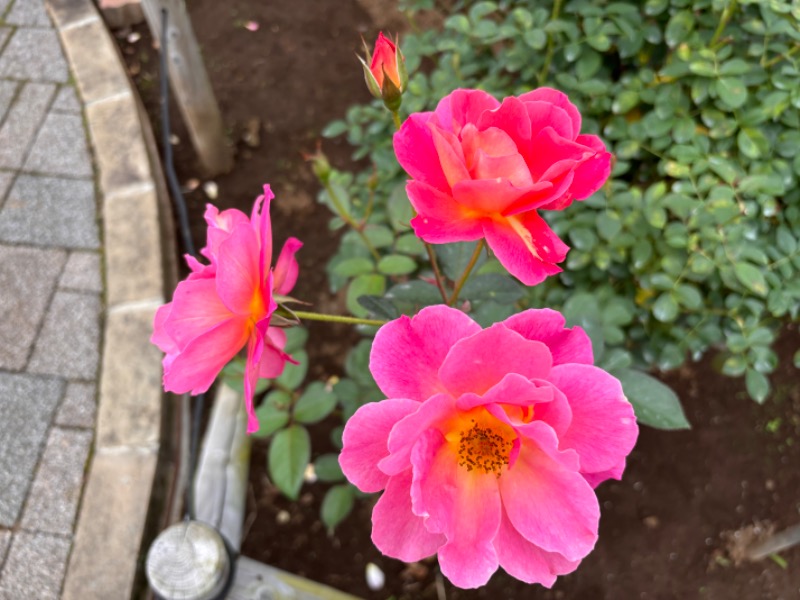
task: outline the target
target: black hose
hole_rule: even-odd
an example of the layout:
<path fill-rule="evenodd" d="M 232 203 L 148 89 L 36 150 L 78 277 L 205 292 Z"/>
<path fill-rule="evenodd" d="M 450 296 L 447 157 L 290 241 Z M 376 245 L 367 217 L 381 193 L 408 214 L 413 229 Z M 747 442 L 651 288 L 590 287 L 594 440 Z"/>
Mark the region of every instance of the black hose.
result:
<path fill-rule="evenodd" d="M 164 156 L 164 164 L 168 185 L 176 212 L 185 250 L 191 256 L 198 258 L 197 252 L 194 245 L 190 228 L 186 203 L 180 188 L 174 168 L 172 148 L 170 141 L 169 92 L 167 69 L 168 41 L 168 11 L 163 7 L 161 12 L 162 20 L 160 66 L 160 92 L 162 127 L 162 140 Z M 204 401 L 204 394 L 198 394 L 194 403 L 191 429 L 189 463 L 189 474 L 185 494 L 184 518 L 188 519 L 193 516 L 194 502 L 193 482 L 197 459 L 199 438 L 201 425 Z"/>

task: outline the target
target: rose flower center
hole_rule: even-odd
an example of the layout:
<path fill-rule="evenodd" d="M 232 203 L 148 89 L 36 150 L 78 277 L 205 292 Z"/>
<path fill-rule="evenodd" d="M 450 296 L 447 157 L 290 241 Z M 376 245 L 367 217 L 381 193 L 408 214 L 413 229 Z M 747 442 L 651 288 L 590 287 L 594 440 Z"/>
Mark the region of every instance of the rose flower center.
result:
<path fill-rule="evenodd" d="M 514 434 L 510 427 L 497 422 L 490 418 L 477 419 L 472 418 L 467 422 L 461 421 L 465 426 L 447 435 L 447 440 L 451 442 L 457 455 L 458 465 L 471 472 L 486 474 L 493 473 L 499 478 L 504 468 L 508 466 L 513 446 Z"/>

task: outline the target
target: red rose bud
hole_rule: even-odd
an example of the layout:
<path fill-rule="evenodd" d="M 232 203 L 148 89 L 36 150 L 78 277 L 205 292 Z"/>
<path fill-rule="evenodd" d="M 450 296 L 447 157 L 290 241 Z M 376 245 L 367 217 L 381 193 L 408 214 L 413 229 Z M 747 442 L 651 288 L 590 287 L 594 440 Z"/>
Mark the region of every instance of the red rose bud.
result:
<path fill-rule="evenodd" d="M 387 38 L 380 32 L 376 41 L 373 55 L 370 54 L 369 49 L 364 42 L 366 59 L 359 58 L 364 69 L 367 86 L 374 97 L 382 99 L 389 110 L 395 111 L 399 108 L 402 94 L 407 85 L 408 77 L 403 56 L 397 45 Z"/>

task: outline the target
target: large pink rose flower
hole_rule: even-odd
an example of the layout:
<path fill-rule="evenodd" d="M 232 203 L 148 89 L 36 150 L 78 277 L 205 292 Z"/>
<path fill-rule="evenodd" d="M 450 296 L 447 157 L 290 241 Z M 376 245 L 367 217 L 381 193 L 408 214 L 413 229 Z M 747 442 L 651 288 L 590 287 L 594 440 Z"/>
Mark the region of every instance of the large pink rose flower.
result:
<path fill-rule="evenodd" d="M 619 479 L 638 434 L 636 419 L 617 379 L 593 365 L 590 340 L 581 328 L 565 328 L 563 315 L 550 309 L 528 310 L 485 329 L 457 309 L 433 305 L 411 318 L 404 316 L 383 326 L 376 335 L 370 359 L 371 373 L 388 399 L 362 406 L 345 425 L 340 463 L 347 478 L 364 492 L 384 491 L 374 508 L 372 540 L 384 554 L 411 563 L 438 552 L 440 569 L 457 587 L 472 588 L 485 584 L 498 566 L 522 581 L 551 586 L 558 575 L 571 573 L 596 544 L 600 509 L 593 487 L 610 478 Z"/>
<path fill-rule="evenodd" d="M 247 351 L 244 385 L 245 402 L 248 414 L 248 434 L 258 430 L 258 421 L 253 410 L 253 396 L 257 379 L 278 377 L 291 357 L 283 352 L 287 338 L 281 329 L 269 326 L 271 316 L 277 306 L 272 294 L 288 295 L 297 280 L 298 265 L 294 255 L 303 244 L 295 238 L 289 238 L 283 247 L 274 269 L 270 267 L 272 259 L 272 237 L 269 207 L 274 195 L 266 184 L 263 195 L 257 197 L 250 218 L 236 208 L 221 212 L 209 204 L 204 215 L 208 224 L 207 245 L 200 251 L 211 263 L 206 266 L 190 256 L 185 257 L 192 273 L 179 283 L 170 302 L 157 310 L 151 341 L 166 353 L 163 362 L 163 383 L 166 391 L 197 394 L 205 392 L 225 365 L 246 345 Z"/>
<path fill-rule="evenodd" d="M 484 239 L 506 269 L 526 285 L 534 285 L 562 270 L 555 264 L 565 259 L 568 248 L 538 215 L 537 210 L 562 210 L 574 201 L 587 198 L 601 187 L 609 175 L 611 156 L 598 136 L 581 134 L 581 115 L 565 94 L 553 89 L 540 88 L 517 97 L 506 97 L 502 103 L 481 90 L 456 90 L 441 100 L 434 112 L 412 113 L 394 137 L 394 147 L 399 162 L 412 178 L 406 188 L 410 201 L 418 214 L 411 222 L 416 234 L 427 243 L 443 243 Z"/>

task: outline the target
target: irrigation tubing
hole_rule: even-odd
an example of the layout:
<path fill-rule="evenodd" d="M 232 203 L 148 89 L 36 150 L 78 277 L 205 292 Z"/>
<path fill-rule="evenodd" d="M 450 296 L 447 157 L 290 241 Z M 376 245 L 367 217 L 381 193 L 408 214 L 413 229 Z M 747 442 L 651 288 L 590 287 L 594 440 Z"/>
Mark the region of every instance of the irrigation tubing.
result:
<path fill-rule="evenodd" d="M 168 43 L 168 12 L 166 8 L 162 8 L 161 17 L 160 88 L 161 117 L 162 125 L 162 141 L 167 182 L 177 215 L 184 247 L 187 253 L 193 257 L 198 258 L 197 252 L 194 245 L 189 224 L 187 207 L 174 169 L 172 148 L 170 140 L 169 91 L 167 69 Z M 204 394 L 199 394 L 195 398 L 190 436 L 189 469 L 185 493 L 184 518 L 191 519 L 193 510 L 194 502 L 193 480 L 196 468 L 200 432 L 204 401 Z"/>

